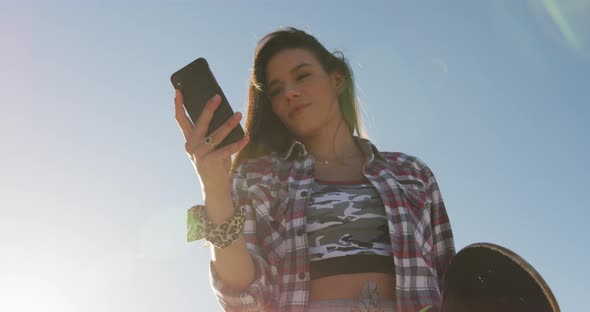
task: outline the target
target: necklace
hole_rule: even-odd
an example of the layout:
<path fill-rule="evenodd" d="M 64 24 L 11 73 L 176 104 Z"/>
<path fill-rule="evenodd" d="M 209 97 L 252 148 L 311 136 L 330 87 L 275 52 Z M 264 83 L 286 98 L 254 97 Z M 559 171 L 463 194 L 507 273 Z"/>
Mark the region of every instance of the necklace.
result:
<path fill-rule="evenodd" d="M 321 164 L 326 166 L 330 164 L 333 160 L 325 160 L 319 159 L 316 157 L 312 155 L 312 158 Z M 354 158 L 360 156 L 360 154 L 355 154 L 357 155 L 348 156 L 350 157 L 341 158 L 342 160 L 347 159 L 349 159 Z M 334 161 L 336 160 L 338 159 L 334 159 Z"/>
<path fill-rule="evenodd" d="M 329 161 L 327 160 L 318 160 L 321 164 L 325 165 L 329 165 Z"/>

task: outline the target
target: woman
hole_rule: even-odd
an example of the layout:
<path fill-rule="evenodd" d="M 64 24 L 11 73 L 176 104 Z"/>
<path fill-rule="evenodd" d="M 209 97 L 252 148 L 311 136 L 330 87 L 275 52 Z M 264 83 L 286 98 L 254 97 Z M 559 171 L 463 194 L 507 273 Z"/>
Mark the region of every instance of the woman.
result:
<path fill-rule="evenodd" d="M 455 251 L 452 233 L 445 208 L 434 175 L 420 159 L 398 152 L 380 152 L 362 133 L 351 70 L 343 57 L 329 52 L 312 36 L 300 30 L 289 28 L 270 33 L 260 41 L 256 50 L 250 86 L 246 128 L 248 135 L 238 142 L 217 150 L 213 145 L 222 141 L 242 117 L 239 112 L 218 129 L 206 137 L 209 120 L 220 101 L 219 97 L 212 98 L 194 126 L 182 109 L 182 93 L 177 91 L 175 99 L 176 117 L 186 140 L 185 148 L 200 178 L 205 203 L 189 209 L 188 241 L 204 238 L 212 243 L 211 279 L 214 291 L 221 305 L 228 311 L 417 311 L 425 307 L 439 305 L 442 276 Z"/>

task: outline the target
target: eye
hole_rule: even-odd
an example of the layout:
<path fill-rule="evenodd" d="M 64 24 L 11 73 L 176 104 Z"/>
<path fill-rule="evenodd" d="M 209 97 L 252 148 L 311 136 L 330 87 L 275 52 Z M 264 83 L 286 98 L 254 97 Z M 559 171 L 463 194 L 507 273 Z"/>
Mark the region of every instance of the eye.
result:
<path fill-rule="evenodd" d="M 299 74 L 296 78 L 297 81 L 299 81 L 311 75 L 312 74 L 306 73 L 301 73 L 303 74 Z"/>
<path fill-rule="evenodd" d="M 273 89 L 268 92 L 268 96 L 271 97 L 271 98 L 276 96 L 281 92 L 282 88 L 276 88 L 274 89 Z"/>

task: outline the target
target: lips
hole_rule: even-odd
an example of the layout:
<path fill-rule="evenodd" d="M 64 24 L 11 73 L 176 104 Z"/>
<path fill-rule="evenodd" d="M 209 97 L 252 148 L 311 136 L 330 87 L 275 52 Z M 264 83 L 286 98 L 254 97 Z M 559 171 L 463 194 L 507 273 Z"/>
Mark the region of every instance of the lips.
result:
<path fill-rule="evenodd" d="M 311 103 L 302 103 L 304 104 L 299 104 L 293 107 L 293 109 L 289 112 L 288 116 L 291 118 L 292 118 L 298 115 L 307 107 L 311 105 Z"/>

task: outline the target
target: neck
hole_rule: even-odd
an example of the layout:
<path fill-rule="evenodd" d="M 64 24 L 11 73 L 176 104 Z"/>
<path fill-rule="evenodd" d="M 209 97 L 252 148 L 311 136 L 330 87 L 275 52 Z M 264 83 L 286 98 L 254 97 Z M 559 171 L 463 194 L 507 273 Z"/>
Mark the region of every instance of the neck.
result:
<path fill-rule="evenodd" d="M 333 130 L 325 129 L 317 133 L 312 136 L 300 139 L 303 144 L 305 145 L 307 152 L 317 159 L 324 161 L 332 161 L 338 159 L 345 159 L 361 155 L 362 153 L 357 146 L 351 134 L 348 126 L 343 120 L 339 126 L 333 128 Z"/>

